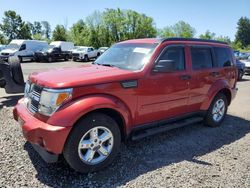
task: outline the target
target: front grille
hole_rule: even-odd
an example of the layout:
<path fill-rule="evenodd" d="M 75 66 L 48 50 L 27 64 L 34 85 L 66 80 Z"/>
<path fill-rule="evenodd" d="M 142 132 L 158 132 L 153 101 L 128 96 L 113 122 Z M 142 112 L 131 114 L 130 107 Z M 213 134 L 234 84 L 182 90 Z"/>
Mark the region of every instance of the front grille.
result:
<path fill-rule="evenodd" d="M 27 106 L 30 112 L 34 113 L 38 112 L 40 99 L 42 90 L 42 87 L 38 86 L 39 85 L 32 84 L 28 95 L 28 100 L 29 98 Z"/>
<path fill-rule="evenodd" d="M 10 54 L 8 53 L 1 53 L 1 55 L 8 56 Z"/>
<path fill-rule="evenodd" d="M 75 57 L 79 57 L 79 54 L 77 53 L 73 53 L 72 56 Z"/>

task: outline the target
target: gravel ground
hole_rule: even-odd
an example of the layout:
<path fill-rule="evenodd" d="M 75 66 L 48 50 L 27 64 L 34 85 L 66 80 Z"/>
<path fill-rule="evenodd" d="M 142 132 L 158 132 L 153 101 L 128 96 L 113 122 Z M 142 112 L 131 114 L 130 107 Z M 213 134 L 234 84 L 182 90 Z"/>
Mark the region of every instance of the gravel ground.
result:
<path fill-rule="evenodd" d="M 238 94 L 229 109 L 228 115 L 220 128 L 211 128 L 205 127 L 201 124 L 192 125 L 174 130 L 122 146 L 121 152 L 112 165 L 102 171 L 85 175 L 79 174 L 70 169 L 62 158 L 57 164 L 46 164 L 37 154 L 32 148 L 30 144 L 26 142 L 21 133 L 21 129 L 17 123 L 12 119 L 12 107 L 21 96 L 8 96 L 0 98 L 0 166 L 1 170 L 0 183 L 0 187 L 21 187 L 25 186 L 34 187 L 125 187 L 225 187 L 250 187 L 250 86 L 250 76 L 246 76 L 244 81 L 238 83 L 239 90 Z"/>

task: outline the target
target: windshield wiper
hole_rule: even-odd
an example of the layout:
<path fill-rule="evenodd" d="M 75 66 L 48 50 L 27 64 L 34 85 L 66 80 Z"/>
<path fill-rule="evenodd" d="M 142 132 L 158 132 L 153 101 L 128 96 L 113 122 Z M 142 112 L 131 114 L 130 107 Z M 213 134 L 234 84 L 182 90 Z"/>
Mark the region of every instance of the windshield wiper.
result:
<path fill-rule="evenodd" d="M 102 66 L 115 67 L 115 65 L 106 63 L 101 64 L 103 63 L 95 63 L 95 62 L 92 64 L 96 64 Z"/>

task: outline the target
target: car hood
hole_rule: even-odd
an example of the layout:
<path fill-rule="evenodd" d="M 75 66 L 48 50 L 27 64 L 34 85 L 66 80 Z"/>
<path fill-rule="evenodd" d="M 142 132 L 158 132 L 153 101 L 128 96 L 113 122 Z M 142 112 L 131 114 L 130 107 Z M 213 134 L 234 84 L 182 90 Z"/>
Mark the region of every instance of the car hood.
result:
<path fill-rule="evenodd" d="M 7 53 L 12 54 L 17 52 L 19 50 L 15 49 L 5 49 L 0 52 L 2 53 Z"/>
<path fill-rule="evenodd" d="M 44 87 L 53 88 L 69 88 L 87 85 L 100 84 L 117 81 L 137 79 L 140 73 L 131 71 L 119 69 L 120 68 L 88 64 L 89 65 L 84 65 L 77 67 L 72 68 L 72 67 L 67 68 L 51 69 L 46 71 L 40 72 L 35 72 L 30 75 L 29 79 L 31 82 Z"/>
<path fill-rule="evenodd" d="M 245 61 L 244 63 L 246 67 L 250 67 L 250 61 Z"/>

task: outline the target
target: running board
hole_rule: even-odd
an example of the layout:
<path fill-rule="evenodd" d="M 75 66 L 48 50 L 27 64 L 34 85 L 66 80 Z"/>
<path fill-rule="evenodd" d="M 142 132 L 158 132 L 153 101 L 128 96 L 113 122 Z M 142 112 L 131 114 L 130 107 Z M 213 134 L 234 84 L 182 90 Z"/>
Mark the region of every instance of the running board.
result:
<path fill-rule="evenodd" d="M 163 132 L 173 129 L 181 127 L 188 125 L 197 123 L 203 121 L 204 118 L 202 117 L 191 117 L 193 118 L 184 119 L 171 123 L 170 123 L 163 125 L 159 125 L 155 127 L 153 127 L 143 130 L 137 131 L 132 134 L 131 140 L 133 141 L 137 140 L 150 136 Z"/>

